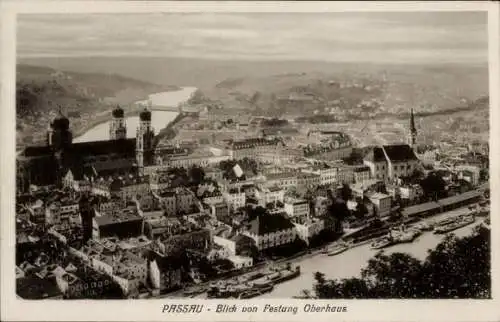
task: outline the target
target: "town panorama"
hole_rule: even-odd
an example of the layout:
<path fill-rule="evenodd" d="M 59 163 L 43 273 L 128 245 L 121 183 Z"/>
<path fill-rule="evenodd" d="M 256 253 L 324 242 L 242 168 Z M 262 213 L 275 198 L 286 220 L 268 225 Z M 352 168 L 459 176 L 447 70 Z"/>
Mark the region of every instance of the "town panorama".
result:
<path fill-rule="evenodd" d="M 458 13 L 392 14 L 335 14 L 331 17 L 309 14 L 236 17 L 239 24 L 247 22 L 259 37 L 240 29 L 243 49 L 249 54 L 242 59 L 231 16 L 187 15 L 173 17 L 138 15 L 129 22 L 148 21 L 137 55 L 114 57 L 104 52 L 124 45 L 112 39 L 113 31 L 126 27 L 120 14 L 73 18 L 45 15 L 20 17 L 16 90 L 17 142 L 16 167 L 16 294 L 23 299 L 276 298 L 489 298 L 489 103 L 487 62 L 472 56 L 471 61 L 453 60 L 456 51 L 487 53 L 487 43 L 470 39 L 486 39 L 486 15 Z M 162 43 L 150 29 L 167 38 L 177 36 L 164 30 L 175 28 L 193 39 L 208 38 L 197 58 L 160 52 Z M 320 21 L 345 30 L 360 41 L 355 44 L 315 25 Z M 256 39 L 265 43 L 275 33 L 287 55 L 273 46 L 250 47 Z M 76 50 L 97 49 L 92 37 L 102 38 L 102 54 L 75 55 Z M 195 23 L 223 30 L 218 43 L 206 29 L 188 29 Z M 64 30 L 53 26 L 59 21 L 77 35 L 64 46 Z M 100 29 L 97 37 L 82 26 L 87 24 Z M 314 30 L 312 40 L 300 32 L 301 28 Z M 349 48 L 364 55 L 340 55 Z M 280 29 L 290 30 L 288 38 L 279 38 Z M 269 49 L 269 61 L 256 54 Z M 415 54 L 429 51 L 424 62 Z M 150 49 L 156 57 L 139 56 Z M 388 33 L 385 23 L 399 27 Z M 185 51 L 190 46 L 171 40 Z M 291 60 L 288 54 L 304 54 Z"/>

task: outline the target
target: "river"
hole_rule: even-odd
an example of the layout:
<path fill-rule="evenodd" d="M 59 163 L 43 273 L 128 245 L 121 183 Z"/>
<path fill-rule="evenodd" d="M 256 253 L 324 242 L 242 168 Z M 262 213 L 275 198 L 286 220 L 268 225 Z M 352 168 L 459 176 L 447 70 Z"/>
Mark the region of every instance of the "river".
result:
<path fill-rule="evenodd" d="M 262 295 L 256 298 L 288 298 L 301 295 L 301 291 L 307 289 L 311 289 L 314 283 L 314 273 L 318 271 L 324 273 L 326 278 L 340 278 L 360 277 L 361 270 L 367 266 L 368 260 L 372 258 L 378 251 L 370 248 L 370 243 L 354 248 L 335 256 L 328 256 L 325 254 L 319 254 L 310 258 L 305 258 L 293 263 L 299 264 L 301 269 L 301 274 L 298 278 L 276 285 L 273 291 Z M 407 253 L 421 260 L 425 259 L 429 249 L 434 249 L 444 237 L 446 235 L 437 235 L 430 232 L 426 232 L 417 238 L 413 243 L 401 244 L 395 245 L 384 250 L 387 255 L 396 252 Z M 482 222 L 482 218 L 477 218 L 475 223 L 461 228 L 453 232 L 457 237 L 462 237 L 471 233 L 473 228 Z M 457 213 L 449 212 L 430 219 L 434 220 L 456 214 Z"/>
<path fill-rule="evenodd" d="M 194 87 L 183 87 L 181 90 L 156 93 L 149 95 L 152 105 L 165 106 L 176 106 L 188 100 L 197 89 Z M 109 120 L 93 127 L 82 135 L 74 139 L 74 142 L 79 142 L 100 141 L 109 139 L 109 130 L 110 122 Z M 152 126 L 157 133 L 171 122 L 178 114 L 177 112 L 169 111 L 152 110 Z M 126 118 L 127 132 L 127 138 L 134 138 L 136 135 L 136 130 L 139 124 L 139 116 L 131 116 Z M 136 104 L 146 104 L 148 100 L 144 100 L 142 101 L 137 101 Z"/>

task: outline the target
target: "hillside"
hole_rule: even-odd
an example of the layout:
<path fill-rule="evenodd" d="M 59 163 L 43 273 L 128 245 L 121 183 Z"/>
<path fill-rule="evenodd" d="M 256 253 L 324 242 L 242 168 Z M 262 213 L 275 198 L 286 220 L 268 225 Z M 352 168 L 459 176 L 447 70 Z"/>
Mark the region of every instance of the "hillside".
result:
<path fill-rule="evenodd" d="M 151 93 L 177 89 L 173 86 L 159 85 L 111 74 L 84 73 L 61 71 L 50 68 L 25 65 L 17 65 L 16 94 L 17 136 L 18 145 L 34 144 L 41 143 L 45 137 L 45 131 L 51 119 L 60 108 L 70 119 L 75 134 L 93 122 L 98 118 L 106 115 L 112 106 L 117 104 L 126 105 L 138 100 L 146 98 Z"/>
<path fill-rule="evenodd" d="M 356 130 L 373 133 L 381 128 L 405 127 L 410 108 L 414 108 L 430 138 L 434 139 L 440 133 L 450 135 L 469 133 L 473 137 L 488 138 L 489 104 L 481 104 L 476 108 L 472 108 L 476 100 L 486 99 L 489 95 L 488 70 L 487 65 L 462 65 L 454 64 L 410 65 L 357 63 L 338 63 L 311 61 L 225 61 L 202 59 L 146 57 L 75 57 L 69 58 L 39 58 L 30 60 L 42 65 L 77 71 L 104 71 L 162 84 L 178 84 L 198 87 L 201 91 L 201 96 L 217 102 L 226 108 L 247 109 L 258 115 L 293 118 L 303 122 L 323 123 L 329 121 L 334 128 L 339 122 L 346 123 Z M 366 126 L 370 120 L 386 123 L 382 126 L 374 123 L 372 128 Z M 456 118 L 466 124 L 456 129 Z M 395 133 L 393 137 L 401 137 L 401 133 Z"/>

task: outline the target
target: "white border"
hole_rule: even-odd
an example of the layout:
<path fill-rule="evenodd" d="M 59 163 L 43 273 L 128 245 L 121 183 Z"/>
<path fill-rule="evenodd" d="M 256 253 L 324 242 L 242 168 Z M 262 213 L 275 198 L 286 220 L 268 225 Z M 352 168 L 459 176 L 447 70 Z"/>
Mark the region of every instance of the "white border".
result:
<path fill-rule="evenodd" d="M 24 301 L 15 298 L 14 258 L 15 238 L 13 232 L 15 208 L 14 204 L 15 186 L 15 109 L 16 13 L 126 13 L 179 12 L 279 12 L 392 11 L 488 11 L 489 33 L 490 115 L 491 133 L 490 140 L 492 202 L 493 215 L 498 209 L 498 181 L 499 177 L 496 156 L 500 155 L 499 142 L 493 138 L 500 138 L 500 127 L 495 125 L 495 120 L 500 120 L 499 99 L 499 13 L 499 6 L 493 2 L 367 2 L 360 3 L 348 2 L 166 2 L 57 1 L 18 1 L 0 3 L 1 23 L 1 89 L 0 130 L 2 135 L 0 155 L 1 241 L 1 321 L 29 321 L 33 320 L 52 321 L 112 321 L 116 320 L 147 321 L 175 320 L 182 321 L 206 320 L 223 321 L 287 320 L 292 321 L 311 319 L 318 321 L 329 321 L 335 319 L 359 321 L 423 321 L 495 321 L 500 320 L 498 282 L 498 248 L 492 247 L 492 292 L 494 300 L 485 301 L 473 300 L 386 300 L 382 301 L 370 300 L 350 301 L 346 300 L 314 301 L 336 305 L 347 305 L 349 313 L 279 314 L 214 314 L 216 304 L 251 303 L 261 306 L 266 303 L 279 304 L 297 304 L 299 308 L 310 301 L 294 300 L 262 300 L 240 301 L 218 300 L 174 300 L 88 301 Z M 213 307 L 212 312 L 199 315 L 161 313 L 162 305 L 175 303 L 205 304 Z M 492 245 L 499 245 L 499 236 L 492 231 Z M 498 220 L 494 214 L 491 227 L 496 227 Z"/>

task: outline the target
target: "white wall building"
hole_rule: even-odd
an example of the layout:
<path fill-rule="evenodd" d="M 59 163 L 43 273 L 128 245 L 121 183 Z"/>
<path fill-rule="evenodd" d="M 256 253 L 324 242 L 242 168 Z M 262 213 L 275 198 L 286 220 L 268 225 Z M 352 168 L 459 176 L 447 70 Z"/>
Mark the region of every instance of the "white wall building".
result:
<path fill-rule="evenodd" d="M 379 216 L 382 217 L 389 215 L 391 208 L 391 197 L 388 195 L 380 193 L 374 193 L 368 197 L 375 207 Z"/>
<path fill-rule="evenodd" d="M 309 216 L 310 212 L 310 210 L 309 203 L 305 200 L 289 199 L 284 202 L 284 209 L 287 214 L 291 217 L 298 217 Z"/>

